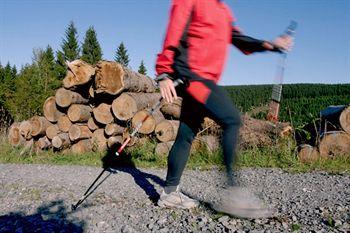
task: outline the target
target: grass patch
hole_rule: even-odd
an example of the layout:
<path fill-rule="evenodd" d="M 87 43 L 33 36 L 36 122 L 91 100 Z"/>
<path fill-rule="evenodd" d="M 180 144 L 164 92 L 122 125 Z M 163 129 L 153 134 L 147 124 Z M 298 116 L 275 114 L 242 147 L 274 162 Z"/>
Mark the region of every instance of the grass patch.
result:
<path fill-rule="evenodd" d="M 332 159 L 321 159 L 312 163 L 301 163 L 296 155 L 294 150 L 295 146 L 291 141 L 286 140 L 277 142 L 273 145 L 267 148 L 252 148 L 238 152 L 237 167 L 254 167 L 281 168 L 288 171 L 293 172 L 324 171 L 332 173 L 343 173 L 350 174 L 350 156 L 336 157 Z M 105 153 L 92 152 L 78 155 L 74 154 L 55 153 L 49 150 L 38 154 L 27 155 L 19 156 L 21 148 L 12 148 L 6 141 L 4 137 L 0 141 L 0 163 L 31 164 L 46 164 L 65 165 L 102 166 L 102 159 L 105 155 Z M 127 156 L 131 156 L 131 160 L 137 167 L 156 168 L 165 168 L 167 163 L 167 156 L 156 155 L 154 151 L 156 144 L 155 140 L 140 146 L 126 149 Z M 221 150 L 212 153 L 203 148 L 192 154 L 188 161 L 187 168 L 192 169 L 206 170 L 214 167 L 219 168 L 223 168 L 223 158 Z"/>

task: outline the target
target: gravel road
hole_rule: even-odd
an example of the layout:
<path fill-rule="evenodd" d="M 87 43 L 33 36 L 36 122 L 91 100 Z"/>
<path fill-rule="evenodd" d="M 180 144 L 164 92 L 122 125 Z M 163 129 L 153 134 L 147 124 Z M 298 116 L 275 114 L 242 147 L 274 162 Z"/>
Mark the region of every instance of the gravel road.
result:
<path fill-rule="evenodd" d="M 100 173 L 100 168 L 76 166 L 20 165 L 0 164 L 0 232 L 289 232 L 297 230 L 301 232 L 350 232 L 350 175 L 334 175 L 320 172 L 297 174 L 288 173 L 278 169 L 240 169 L 240 181 L 242 185 L 250 188 L 261 196 L 266 202 L 277 210 L 277 216 L 269 219 L 242 220 L 215 213 L 206 203 L 217 195 L 221 176 L 219 171 L 186 171 L 183 177 L 182 188 L 184 192 L 202 201 L 200 207 L 193 210 L 162 209 L 153 203 L 158 198 L 165 175 L 166 170 L 139 169 L 122 169 L 108 178 L 76 211 L 72 212 L 70 207 L 72 203 L 77 201 L 93 179 Z"/>

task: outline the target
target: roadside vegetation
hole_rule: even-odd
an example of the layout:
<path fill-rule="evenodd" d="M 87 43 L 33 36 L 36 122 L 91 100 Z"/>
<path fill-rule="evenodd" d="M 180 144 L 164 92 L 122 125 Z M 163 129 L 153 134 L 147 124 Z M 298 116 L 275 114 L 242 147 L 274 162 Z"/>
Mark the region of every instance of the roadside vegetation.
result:
<path fill-rule="evenodd" d="M 320 159 L 311 163 L 302 163 L 296 155 L 294 142 L 289 139 L 277 142 L 273 145 L 267 148 L 252 148 L 240 151 L 238 154 L 237 166 L 241 168 L 246 167 L 251 167 L 280 168 L 289 172 L 300 172 L 323 171 L 338 174 L 350 174 L 350 156 L 341 156 L 330 159 Z M 13 148 L 8 144 L 5 136 L 3 134 L 0 141 L 0 163 L 31 164 L 71 165 L 94 166 L 101 167 L 106 153 L 101 153 L 97 152 L 81 154 L 70 154 L 56 153 L 52 151 L 47 151 L 36 154 L 27 154 L 20 156 L 21 148 Z M 156 145 L 155 141 L 132 149 L 126 149 L 126 153 L 113 164 L 124 166 L 125 165 L 132 165 L 145 168 L 165 168 L 167 161 L 166 156 L 157 155 L 153 152 Z M 222 151 L 217 151 L 212 153 L 203 148 L 191 155 L 188 162 L 187 168 L 197 170 L 207 170 L 215 168 L 223 169 Z"/>

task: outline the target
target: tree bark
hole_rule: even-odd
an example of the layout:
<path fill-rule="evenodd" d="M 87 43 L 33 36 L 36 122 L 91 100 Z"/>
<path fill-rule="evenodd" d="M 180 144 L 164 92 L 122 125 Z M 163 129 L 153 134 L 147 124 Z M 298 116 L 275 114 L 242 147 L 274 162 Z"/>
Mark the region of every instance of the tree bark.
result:
<path fill-rule="evenodd" d="M 159 155 L 163 155 L 164 156 L 168 155 L 174 143 L 174 141 L 169 141 L 167 142 L 162 142 L 157 144 L 155 149 L 155 153 Z"/>
<path fill-rule="evenodd" d="M 130 119 L 135 115 L 137 111 L 142 110 L 148 107 L 152 107 L 161 97 L 162 96 L 158 93 L 134 93 L 126 92 L 128 93 L 123 93 L 117 98 L 113 101 L 112 105 L 112 109 L 114 116 L 118 119 L 122 121 L 125 121 Z"/>
<path fill-rule="evenodd" d="M 310 146 L 312 145 L 304 144 L 303 144 L 298 147 L 298 156 L 301 162 L 306 163 L 311 163 L 316 161 L 320 158 L 320 154 L 317 149 L 317 148 Z"/>
<path fill-rule="evenodd" d="M 72 153 L 75 154 L 80 154 L 92 151 L 92 144 L 90 139 L 83 139 L 85 140 L 81 140 L 76 143 L 72 145 L 71 150 Z"/>
<path fill-rule="evenodd" d="M 85 98 L 80 94 L 76 92 L 71 91 L 64 88 L 61 88 L 57 90 L 55 96 L 57 105 L 64 108 L 68 107 L 72 104 L 86 104 L 90 101 L 89 100 Z"/>
<path fill-rule="evenodd" d="M 91 116 L 91 114 L 92 110 L 90 106 L 77 104 L 74 104 L 69 107 L 67 114 L 69 118 L 72 122 L 87 122 Z"/>
<path fill-rule="evenodd" d="M 63 115 L 59 117 L 57 123 L 59 130 L 63 132 L 68 132 L 72 124 L 72 123 L 69 118 L 68 116 L 64 115 Z"/>
<path fill-rule="evenodd" d="M 116 145 L 121 144 L 123 143 L 123 139 L 121 135 L 117 136 L 113 136 L 108 138 L 107 141 L 107 145 L 109 149 L 110 147 L 110 149 L 114 147 Z"/>
<path fill-rule="evenodd" d="M 169 103 L 165 100 L 162 100 L 162 104 L 160 109 L 162 113 L 166 116 L 174 119 L 178 119 L 180 118 L 182 102 L 182 98 L 180 97 L 178 97 L 173 103 Z"/>
<path fill-rule="evenodd" d="M 50 122 L 55 123 L 56 123 L 59 117 L 63 115 L 63 113 L 58 110 L 56 104 L 56 98 L 54 97 L 49 97 L 45 102 L 43 106 L 43 109 L 44 115 Z"/>
<path fill-rule="evenodd" d="M 9 129 L 8 136 L 9 143 L 13 146 L 18 146 L 23 145 L 24 142 L 25 144 L 25 140 L 23 136 L 21 135 L 20 130 L 20 124 L 17 122 L 16 122 L 12 124 Z"/>
<path fill-rule="evenodd" d="M 157 124 L 164 120 L 164 116 L 162 114 L 159 110 L 156 110 L 151 116 L 149 112 L 145 110 L 141 110 L 136 113 L 132 119 L 132 127 L 135 128 L 136 128 L 139 123 L 140 123 L 147 117 L 146 121 L 144 123 L 143 122 L 141 127 L 138 131 L 138 133 L 147 134 L 149 134 L 153 132 Z"/>
<path fill-rule="evenodd" d="M 93 150 L 101 152 L 106 150 L 107 148 L 107 140 L 104 133 L 104 129 L 98 129 L 94 131 L 92 136 Z"/>
<path fill-rule="evenodd" d="M 112 122 L 113 122 L 114 118 L 111 111 L 111 105 L 105 104 L 106 103 L 101 103 L 99 106 L 93 109 L 93 115 L 95 120 L 100 123 L 104 125 L 108 124 Z"/>
<path fill-rule="evenodd" d="M 179 121 L 173 120 L 165 120 L 156 125 L 155 132 L 157 139 L 161 141 L 162 142 L 166 142 L 175 140 L 178 131 L 179 125 Z"/>
<path fill-rule="evenodd" d="M 60 133 L 52 139 L 52 143 L 53 147 L 59 150 L 61 150 L 67 148 L 71 145 L 71 140 L 70 142 L 69 134 L 67 133 Z"/>
<path fill-rule="evenodd" d="M 219 139 L 217 136 L 211 135 L 204 135 L 202 136 L 196 137 L 194 141 L 192 146 L 192 150 L 197 151 L 201 149 L 207 150 L 208 151 L 212 153 L 219 149 L 220 144 Z"/>
<path fill-rule="evenodd" d="M 44 117 L 39 116 L 35 116 L 30 119 L 32 127 L 32 131 L 31 134 L 33 137 L 45 135 L 46 131 L 47 128 L 51 125 L 53 125 Z"/>
<path fill-rule="evenodd" d="M 350 134 L 350 106 L 348 107 L 344 110 L 342 112 L 339 119 L 342 129 L 349 134 Z"/>
<path fill-rule="evenodd" d="M 34 139 L 32 138 L 29 140 L 25 141 L 22 149 L 20 153 L 18 154 L 21 156 L 25 155 L 28 151 L 28 154 L 31 154 L 33 149 L 34 143 Z"/>
<path fill-rule="evenodd" d="M 105 133 L 107 136 L 111 136 L 122 135 L 124 131 L 124 127 L 121 126 L 115 123 L 109 123 L 111 124 L 107 124 L 105 128 Z"/>
<path fill-rule="evenodd" d="M 91 119 L 90 117 L 87 123 L 88 126 L 91 131 L 94 131 L 100 128 L 101 127 L 103 127 L 97 122 L 96 121 L 92 116 Z"/>
<path fill-rule="evenodd" d="M 326 134 L 324 136 L 321 140 L 319 147 L 319 149 L 321 157 L 326 157 L 330 158 L 342 155 L 346 155 L 349 156 L 350 154 L 350 135 L 344 132 L 340 131 L 332 131 L 334 132 L 329 132 Z"/>
<path fill-rule="evenodd" d="M 126 127 L 122 135 L 123 139 L 123 143 L 124 142 L 130 137 L 130 135 L 129 131 Z M 132 137 L 134 138 L 130 138 L 132 139 L 128 142 L 127 147 L 131 147 L 131 146 L 135 145 L 136 141 L 136 137 Z"/>
<path fill-rule="evenodd" d="M 88 139 L 92 137 L 92 133 L 88 127 L 87 125 L 79 125 L 75 124 L 71 126 L 68 133 L 69 135 L 70 140 L 73 141 L 84 139 Z"/>
<path fill-rule="evenodd" d="M 45 136 L 43 137 L 42 137 L 37 141 L 37 145 L 40 150 L 44 150 L 50 148 L 52 145 L 49 139 Z"/>
<path fill-rule="evenodd" d="M 21 122 L 19 126 L 20 132 L 23 137 L 27 140 L 30 140 L 32 137 L 31 133 L 32 129 L 32 126 L 30 121 L 28 120 Z"/>
<path fill-rule="evenodd" d="M 132 71 L 124 67 L 118 63 L 109 61 L 99 61 L 96 66 L 96 76 L 95 81 L 96 93 L 107 93 L 113 95 L 118 94 L 123 91 L 140 92 L 155 92 L 155 86 L 153 80 L 146 76 Z"/>
<path fill-rule="evenodd" d="M 89 64 L 81 60 L 76 60 L 71 62 L 67 62 L 68 69 L 67 72 L 66 76 L 63 80 L 63 86 L 68 89 L 81 85 L 88 83 L 92 78 L 95 73 L 95 68 Z"/>
<path fill-rule="evenodd" d="M 49 125 L 51 126 L 47 127 L 46 131 L 46 135 L 48 139 L 52 140 L 53 138 L 53 137 L 57 136 L 60 132 L 59 128 L 57 124 L 53 124 L 55 125 Z"/>

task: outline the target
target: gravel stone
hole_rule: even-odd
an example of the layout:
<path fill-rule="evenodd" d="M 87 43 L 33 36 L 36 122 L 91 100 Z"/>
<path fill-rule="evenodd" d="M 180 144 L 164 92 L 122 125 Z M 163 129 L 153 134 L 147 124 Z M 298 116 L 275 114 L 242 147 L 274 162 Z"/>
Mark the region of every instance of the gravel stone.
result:
<path fill-rule="evenodd" d="M 185 171 L 181 184 L 182 191 L 201 202 L 200 206 L 193 210 L 161 208 L 155 205 L 164 184 L 165 169 L 151 169 L 121 168 L 101 184 L 75 211 L 71 211 L 71 205 L 77 201 L 100 172 L 101 168 L 77 166 L 22 165 L 0 164 L 0 232 L 41 232 L 41 228 L 48 232 L 289 232 L 299 227 L 298 232 L 350 232 L 349 208 L 350 204 L 350 176 L 345 174 L 337 175 L 322 172 L 300 173 L 291 174 L 280 169 L 241 169 L 237 174 L 241 185 L 248 188 L 261 197 L 265 203 L 276 210 L 275 217 L 268 219 L 261 219 L 251 220 L 219 215 L 206 204 L 215 201 L 222 189 L 222 173 L 214 169 L 210 171 Z"/>

